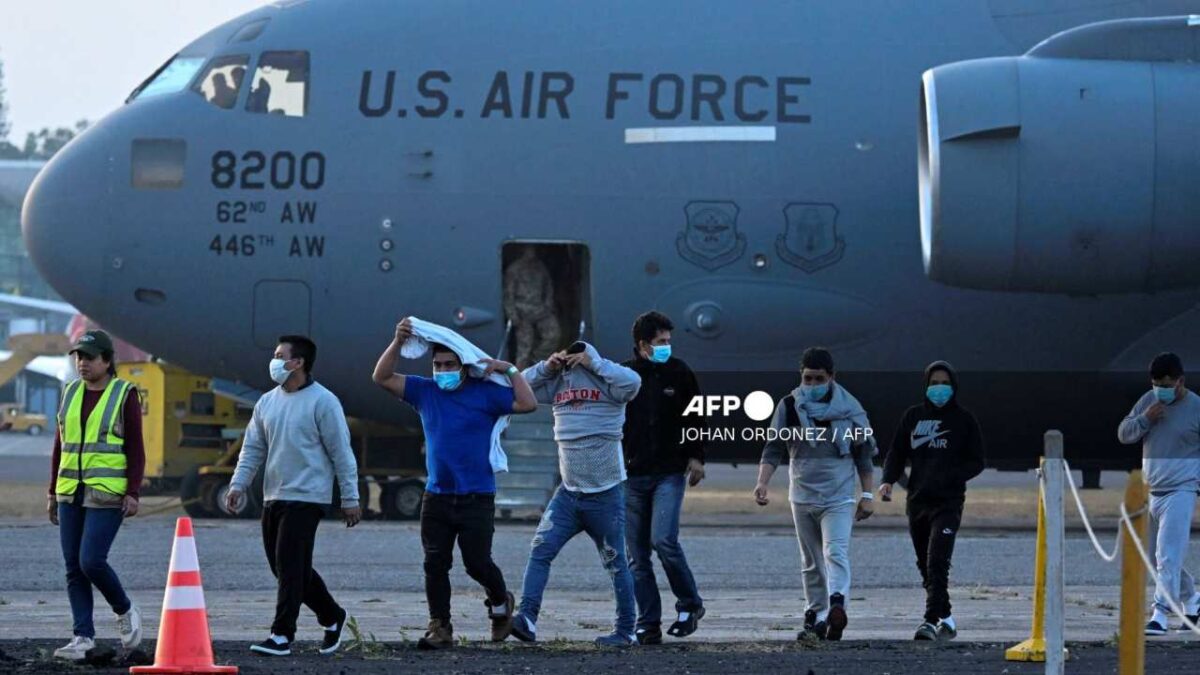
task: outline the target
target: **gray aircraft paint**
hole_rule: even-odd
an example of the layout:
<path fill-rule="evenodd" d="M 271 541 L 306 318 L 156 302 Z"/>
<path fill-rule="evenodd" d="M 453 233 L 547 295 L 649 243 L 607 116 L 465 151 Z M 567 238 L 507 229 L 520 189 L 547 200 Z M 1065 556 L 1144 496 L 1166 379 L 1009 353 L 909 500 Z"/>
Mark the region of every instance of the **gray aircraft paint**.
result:
<path fill-rule="evenodd" d="M 250 55 L 276 50 L 308 50 L 311 64 L 307 116 L 296 118 L 246 113 L 247 85 L 230 111 L 187 91 L 132 101 L 82 134 L 48 164 L 31 189 L 22 218 L 27 245 L 40 270 L 62 296 L 122 337 L 182 366 L 263 386 L 276 334 L 309 332 L 320 346 L 317 373 L 354 415 L 397 421 L 403 411 L 370 383 L 369 371 L 402 313 L 448 324 L 459 306 L 501 317 L 501 245 L 514 240 L 581 242 L 590 248 L 590 339 L 611 358 L 626 358 L 632 317 L 654 306 L 676 319 L 675 351 L 698 370 L 792 371 L 802 347 L 824 343 L 847 371 L 896 373 L 899 400 L 918 399 L 920 369 L 936 358 L 950 359 L 963 373 L 1096 372 L 1118 367 L 1141 370 L 1154 352 L 1171 346 L 1194 363 L 1200 328 L 1196 289 L 1097 296 L 977 291 L 937 284 L 924 276 L 918 223 L 917 144 L 921 75 L 927 69 L 968 59 L 1017 55 L 1053 33 L 1087 21 L 1200 11 L 1200 3 L 1002 0 L 803 2 L 423 2 L 304 0 L 264 8 L 214 29 L 179 52 L 183 56 Z M 323 156 L 321 187 L 251 190 L 213 186 L 217 153 L 233 153 L 239 175 L 254 150 L 269 164 L 281 153 Z M 132 149 L 137 141 L 151 169 L 182 160 L 182 176 L 160 173 L 161 189 L 133 189 Z M 500 344 L 504 328 L 499 318 L 462 332 L 488 350 Z M 220 202 L 246 202 L 245 223 L 218 223 Z M 270 21 L 253 41 L 229 43 L 236 31 L 262 18 Z M 978 389 L 963 398 L 977 407 L 1004 405 Z M 743 128 L 754 139 L 703 138 L 713 126 L 721 136 Z M 696 138 L 674 142 L 628 142 L 682 133 Z M 1038 398 L 1018 402 L 1045 409 L 1063 402 Z M 315 204 L 315 217 L 301 222 L 300 203 Z M 423 373 L 428 363 L 404 363 L 409 372 Z"/>

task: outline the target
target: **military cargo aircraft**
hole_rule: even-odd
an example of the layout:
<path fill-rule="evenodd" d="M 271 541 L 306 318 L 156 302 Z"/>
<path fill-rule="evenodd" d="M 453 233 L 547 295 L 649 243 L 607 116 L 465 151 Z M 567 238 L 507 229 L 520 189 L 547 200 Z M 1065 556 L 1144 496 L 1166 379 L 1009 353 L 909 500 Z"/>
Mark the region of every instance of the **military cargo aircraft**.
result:
<path fill-rule="evenodd" d="M 1035 466 L 1045 429 L 1061 428 L 1075 468 L 1132 468 L 1140 452 L 1116 445 L 1115 426 L 1147 384 L 1146 365 L 1156 352 L 1170 348 L 1200 368 L 1200 189 L 1200 18 L 1200 1 L 1022 0 L 792 0 L 524 1 L 284 0 L 210 30 L 161 66 L 119 108 L 60 151 L 34 182 L 22 213 L 25 240 L 38 268 L 63 297 L 124 338 L 185 367 L 266 387 L 270 353 L 280 333 L 309 332 L 321 347 L 316 371 L 355 416 L 412 423 L 404 409 L 373 386 L 368 375 L 399 317 L 409 314 L 454 326 L 482 347 L 505 351 L 513 338 L 502 300 L 505 264 L 532 245 L 554 278 L 556 316 L 565 343 L 582 336 L 614 359 L 632 356 L 629 329 L 635 315 L 653 307 L 673 316 L 675 353 L 689 362 L 712 394 L 765 390 L 777 399 L 794 386 L 799 352 L 813 344 L 832 348 L 844 383 L 863 401 L 885 443 L 905 406 L 921 400 L 921 369 L 933 359 L 948 359 L 961 370 L 961 398 L 982 420 L 992 467 Z M 757 461 L 758 444 L 710 447 L 713 461 Z"/>

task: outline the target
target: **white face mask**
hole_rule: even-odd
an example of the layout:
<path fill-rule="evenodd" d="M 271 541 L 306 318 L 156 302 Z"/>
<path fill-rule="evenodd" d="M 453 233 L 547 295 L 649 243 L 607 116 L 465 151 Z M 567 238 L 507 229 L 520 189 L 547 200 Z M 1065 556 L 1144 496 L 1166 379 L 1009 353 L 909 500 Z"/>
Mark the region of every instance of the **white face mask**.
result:
<path fill-rule="evenodd" d="M 292 371 L 286 369 L 287 360 L 275 358 L 271 360 L 269 368 L 270 377 L 275 382 L 280 385 L 284 384 L 290 376 Z"/>

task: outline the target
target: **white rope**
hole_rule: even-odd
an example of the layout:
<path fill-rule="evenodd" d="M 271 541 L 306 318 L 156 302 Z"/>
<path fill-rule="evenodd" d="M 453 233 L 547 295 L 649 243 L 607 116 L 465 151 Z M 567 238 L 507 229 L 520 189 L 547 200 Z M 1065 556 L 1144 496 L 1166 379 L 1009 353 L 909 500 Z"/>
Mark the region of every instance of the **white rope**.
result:
<path fill-rule="evenodd" d="M 1106 553 L 1095 533 L 1091 524 L 1077 488 L 1072 478 L 1069 464 L 1064 459 L 1063 463 L 1066 477 L 1066 481 L 1069 486 L 1077 507 L 1078 512 L 1085 527 L 1087 533 L 1098 555 L 1106 562 L 1113 562 L 1118 556 L 1120 549 L 1121 531 L 1118 527 L 1116 540 L 1112 553 Z"/>
<path fill-rule="evenodd" d="M 1119 526 L 1116 546 L 1111 554 L 1106 553 L 1096 537 L 1077 489 L 1071 476 L 1069 463 L 1063 461 L 1067 481 L 1073 495 L 1082 521 L 1096 551 L 1107 562 L 1113 562 L 1119 553 L 1121 531 Z M 1157 569 L 1151 561 L 1140 538 L 1137 533 L 1123 501 L 1120 506 L 1120 520 L 1133 543 L 1148 573 L 1155 583 L 1156 589 L 1162 585 L 1157 573 Z M 1200 626 L 1190 621 L 1184 609 L 1172 598 L 1167 596 L 1167 603 L 1172 611 L 1180 618 L 1184 626 L 1200 637 Z M 1044 501 L 1044 472 L 1038 469 L 1039 489 Z"/>
<path fill-rule="evenodd" d="M 1132 541 L 1148 572 L 1155 582 L 1157 589 L 1161 584 L 1156 572 L 1156 568 L 1151 562 L 1141 540 L 1136 531 L 1123 502 L 1120 507 L 1121 521 L 1124 525 Z M 1173 612 L 1181 618 L 1183 625 L 1196 635 L 1200 636 L 1200 627 L 1188 619 L 1184 610 L 1169 595 L 1165 595 L 1168 604 Z"/>

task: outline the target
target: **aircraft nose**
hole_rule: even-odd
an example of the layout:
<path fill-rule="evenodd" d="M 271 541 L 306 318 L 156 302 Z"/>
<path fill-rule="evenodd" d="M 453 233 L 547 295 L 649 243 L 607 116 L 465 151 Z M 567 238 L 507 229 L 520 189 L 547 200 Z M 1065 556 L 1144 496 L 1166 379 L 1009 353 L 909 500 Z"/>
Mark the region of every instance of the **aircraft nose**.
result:
<path fill-rule="evenodd" d="M 56 291 L 82 311 L 93 312 L 97 303 L 102 301 L 104 265 L 108 234 L 109 157 L 92 129 L 68 144 L 42 169 L 26 194 L 21 217 L 23 238 L 31 259 L 41 275 Z"/>

